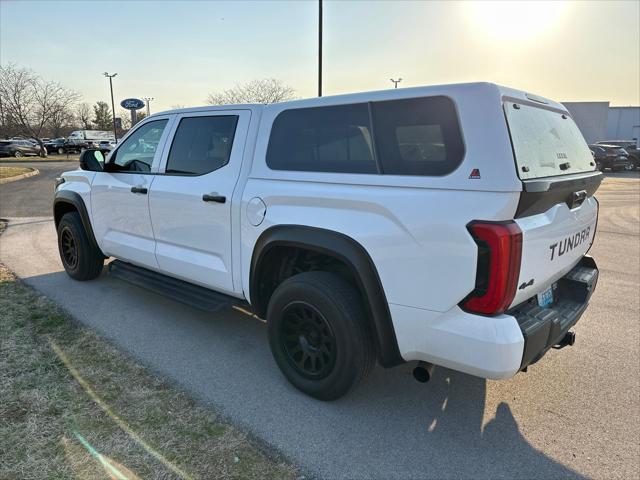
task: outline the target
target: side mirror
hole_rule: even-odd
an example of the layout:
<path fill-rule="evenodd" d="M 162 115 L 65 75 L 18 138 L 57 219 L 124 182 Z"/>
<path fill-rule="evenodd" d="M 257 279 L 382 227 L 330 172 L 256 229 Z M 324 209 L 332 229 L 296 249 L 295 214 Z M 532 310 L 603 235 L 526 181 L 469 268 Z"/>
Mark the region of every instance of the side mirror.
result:
<path fill-rule="evenodd" d="M 103 171 L 104 157 L 101 151 L 93 149 L 88 149 L 81 153 L 79 162 L 81 170 L 100 172 L 98 171 Z"/>

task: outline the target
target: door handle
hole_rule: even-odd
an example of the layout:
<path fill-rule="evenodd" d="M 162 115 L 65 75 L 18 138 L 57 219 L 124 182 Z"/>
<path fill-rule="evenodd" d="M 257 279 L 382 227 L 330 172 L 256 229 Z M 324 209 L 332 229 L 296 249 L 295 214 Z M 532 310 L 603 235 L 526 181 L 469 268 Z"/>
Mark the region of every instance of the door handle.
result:
<path fill-rule="evenodd" d="M 205 194 L 202 196 L 202 200 L 206 202 L 226 203 L 226 197 L 224 196 L 218 195 L 214 193 L 215 194 Z"/>
<path fill-rule="evenodd" d="M 146 194 L 148 193 L 148 189 L 143 187 L 131 187 L 131 192 L 133 193 Z"/>

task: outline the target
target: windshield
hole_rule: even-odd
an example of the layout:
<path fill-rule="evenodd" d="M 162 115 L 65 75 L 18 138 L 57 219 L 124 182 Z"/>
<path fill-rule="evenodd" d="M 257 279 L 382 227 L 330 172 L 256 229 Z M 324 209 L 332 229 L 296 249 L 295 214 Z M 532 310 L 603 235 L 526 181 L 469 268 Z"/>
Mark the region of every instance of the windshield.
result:
<path fill-rule="evenodd" d="M 581 133 L 575 123 L 568 115 L 543 108 L 511 102 L 505 102 L 504 107 L 519 175 L 522 180 L 527 179 L 570 174 L 595 170 L 595 163 L 588 147 Z"/>

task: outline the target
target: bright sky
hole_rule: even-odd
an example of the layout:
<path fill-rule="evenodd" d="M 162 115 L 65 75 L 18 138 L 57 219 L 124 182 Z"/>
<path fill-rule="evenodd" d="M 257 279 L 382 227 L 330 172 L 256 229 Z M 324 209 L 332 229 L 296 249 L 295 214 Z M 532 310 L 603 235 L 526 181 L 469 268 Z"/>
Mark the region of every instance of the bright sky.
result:
<path fill-rule="evenodd" d="M 324 1 L 324 95 L 391 88 L 390 78 L 403 77 L 400 87 L 474 81 L 492 81 L 563 101 L 588 101 L 609 100 L 614 105 L 640 105 L 640 0 L 621 1 L 555 2 L 482 2 Z M 101 72 L 119 73 L 114 82 L 116 101 L 129 97 L 154 97 L 152 112 L 176 105 L 203 105 L 208 93 L 258 78 L 275 77 L 294 87 L 299 98 L 317 94 L 317 4 L 315 0 L 274 2 L 136 1 L 0 1 L 0 63 L 14 62 L 80 92 L 88 103 L 109 99 L 108 82 Z"/>

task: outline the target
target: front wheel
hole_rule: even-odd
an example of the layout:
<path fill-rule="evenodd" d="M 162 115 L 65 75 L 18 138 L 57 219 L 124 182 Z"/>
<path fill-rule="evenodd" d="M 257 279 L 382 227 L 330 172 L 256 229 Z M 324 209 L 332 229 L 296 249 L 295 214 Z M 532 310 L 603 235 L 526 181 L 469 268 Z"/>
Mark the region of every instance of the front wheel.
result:
<path fill-rule="evenodd" d="M 346 394 L 349 389 L 368 374 L 375 362 L 375 350 L 364 312 L 361 297 L 353 286 L 338 276 L 328 272 L 314 271 L 299 274 L 287 279 L 278 286 L 270 299 L 267 315 L 268 335 L 272 353 L 277 364 L 287 379 L 298 389 L 309 395 L 322 400 L 334 400 Z"/>
<path fill-rule="evenodd" d="M 91 243 L 84 228 L 80 215 L 76 212 L 71 212 L 65 214 L 60 221 L 57 228 L 59 253 L 65 270 L 69 276 L 77 280 L 83 281 L 93 279 L 99 276 L 102 270 L 104 262 L 104 258 L 101 252 L 95 247 Z"/>
<path fill-rule="evenodd" d="M 21 152 L 22 151 L 16 150 L 14 154 L 15 159 L 16 158 L 20 158 L 24 156 L 25 155 Z"/>
<path fill-rule="evenodd" d="M 58 153 L 59 155 L 63 155 L 65 152 L 63 148 L 58 148 Z"/>

